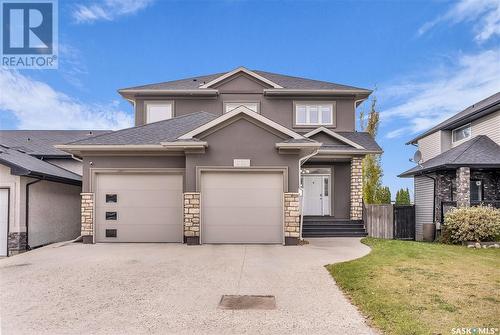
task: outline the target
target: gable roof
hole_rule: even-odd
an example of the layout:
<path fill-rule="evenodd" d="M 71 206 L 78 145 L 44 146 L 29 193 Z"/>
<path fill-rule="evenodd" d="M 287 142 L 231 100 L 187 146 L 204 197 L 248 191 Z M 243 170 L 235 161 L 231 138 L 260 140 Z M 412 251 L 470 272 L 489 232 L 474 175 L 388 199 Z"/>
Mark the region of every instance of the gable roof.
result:
<path fill-rule="evenodd" d="M 282 91 L 291 90 L 309 90 L 334 92 L 335 91 L 354 94 L 361 94 L 368 95 L 373 91 L 366 89 L 329 82 L 297 77 L 257 70 L 249 70 L 243 67 L 240 67 L 234 70 L 225 72 L 206 75 L 158 83 L 119 89 L 118 92 L 124 96 L 128 94 L 143 93 L 148 93 L 181 92 L 200 93 L 204 91 L 209 91 L 206 93 L 217 93 L 217 90 L 206 88 L 221 80 L 222 80 L 239 71 L 245 72 L 262 81 L 266 82 L 275 89 Z"/>
<path fill-rule="evenodd" d="M 120 130 L 107 134 L 100 135 L 85 139 L 68 143 L 64 146 L 75 145 L 161 145 L 162 142 L 169 142 L 176 141 L 178 137 L 218 117 L 212 113 L 204 112 L 193 113 L 139 126 Z"/>
<path fill-rule="evenodd" d="M 305 134 L 304 136 L 309 138 L 310 137 L 321 132 L 322 132 L 334 138 L 351 146 L 357 149 L 365 149 L 363 146 L 353 141 L 352 141 L 345 137 L 333 131 L 322 126 L 320 127 L 315 129 Z"/>
<path fill-rule="evenodd" d="M 265 117 L 260 114 L 256 113 L 248 108 L 244 106 L 240 106 L 229 112 L 224 114 L 178 137 L 179 140 L 192 140 L 195 136 L 204 132 L 230 119 L 239 115 L 243 114 L 264 124 L 294 139 L 304 139 L 304 136 Z"/>
<path fill-rule="evenodd" d="M 405 144 L 414 144 L 420 139 L 437 131 L 442 130 L 448 130 L 456 128 L 460 126 L 468 123 L 485 115 L 489 114 L 495 111 L 500 109 L 500 91 L 468 107 L 462 111 L 449 118 L 409 141 Z"/>
<path fill-rule="evenodd" d="M 408 177 L 426 173 L 441 169 L 451 168 L 455 168 L 463 166 L 474 167 L 500 167 L 500 146 L 497 144 L 486 135 L 480 135 L 434 157 L 415 167 L 400 174 L 399 177 Z"/>
<path fill-rule="evenodd" d="M 74 184 L 79 184 L 81 181 L 81 176 L 60 167 L 47 162 L 17 150 L 1 146 L 0 147 L 0 163 L 10 167 L 12 174 L 47 179 L 47 180 L 68 182 Z"/>
<path fill-rule="evenodd" d="M 214 85 L 238 73 L 244 73 L 257 79 L 269 85 L 274 88 L 283 88 L 283 87 L 276 83 L 263 76 L 262 76 L 255 72 L 247 69 L 244 67 L 239 67 L 222 75 L 214 79 L 207 83 L 200 86 L 198 87 L 202 89 L 205 88 L 209 88 Z"/>
<path fill-rule="evenodd" d="M 54 145 L 67 143 L 68 142 L 89 138 L 95 135 L 99 135 L 112 132 L 108 130 L 0 130 L 0 145 L 13 149 L 19 150 L 27 154 L 37 157 L 59 157 L 63 158 L 67 157 L 71 157 L 71 155 L 54 147 Z"/>

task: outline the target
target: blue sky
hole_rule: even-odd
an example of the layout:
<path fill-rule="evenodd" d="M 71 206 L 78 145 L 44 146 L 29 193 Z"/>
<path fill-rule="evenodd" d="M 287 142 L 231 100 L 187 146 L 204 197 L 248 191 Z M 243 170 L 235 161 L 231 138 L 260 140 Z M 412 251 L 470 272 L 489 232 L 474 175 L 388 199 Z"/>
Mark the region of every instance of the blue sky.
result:
<path fill-rule="evenodd" d="M 403 144 L 419 132 L 500 89 L 500 3 L 494 0 L 424 1 L 201 1 L 105 0 L 101 1 L 59 1 L 59 70 L 28 70 L 16 71 L 0 69 L 0 129 L 35 129 L 122 128 L 132 124 L 132 107 L 115 92 L 119 88 L 229 70 L 239 66 L 375 89 L 382 118 L 378 139 L 385 151 L 383 156 L 384 182 L 394 193 L 400 187 L 412 187 L 411 180 L 396 178 L 397 174 L 413 166 L 407 159 L 413 155 L 414 148 Z M 370 104 L 366 103 L 359 108 L 368 108 Z"/>

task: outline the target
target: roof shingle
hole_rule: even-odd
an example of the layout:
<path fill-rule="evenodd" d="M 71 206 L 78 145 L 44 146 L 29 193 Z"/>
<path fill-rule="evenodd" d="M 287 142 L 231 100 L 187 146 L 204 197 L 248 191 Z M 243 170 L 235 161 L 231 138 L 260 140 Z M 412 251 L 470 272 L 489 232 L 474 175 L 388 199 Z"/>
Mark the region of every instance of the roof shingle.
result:
<path fill-rule="evenodd" d="M 0 147 L 0 162 L 14 169 L 14 174 L 32 176 L 34 175 L 39 176 L 51 177 L 56 179 L 60 179 L 78 182 L 81 182 L 81 176 L 57 166 L 19 151 L 1 146 Z"/>
<path fill-rule="evenodd" d="M 304 89 L 313 90 L 318 89 L 333 90 L 337 89 L 342 90 L 368 90 L 361 88 L 329 82 L 285 75 L 258 70 L 251 70 L 255 73 L 281 86 L 286 89 Z M 127 90 L 203 90 L 200 86 L 213 80 L 231 71 L 207 75 L 177 80 L 151 84 L 125 88 L 118 91 Z"/>
<path fill-rule="evenodd" d="M 488 166 L 496 166 L 500 167 L 500 146 L 497 144 L 486 135 L 480 135 L 463 143 L 456 147 L 442 153 L 441 154 L 426 161 L 420 165 L 406 171 L 399 175 L 401 177 L 409 177 L 415 175 L 433 171 L 441 168 L 467 166 L 473 167 Z"/>
<path fill-rule="evenodd" d="M 55 148 L 54 145 L 67 143 L 67 142 L 79 140 L 93 136 L 111 132 L 108 130 L 0 130 L 0 145 L 13 149 L 19 150 L 33 156 L 41 157 L 42 156 L 47 157 L 51 156 L 64 157 L 69 157 L 72 155 Z"/>

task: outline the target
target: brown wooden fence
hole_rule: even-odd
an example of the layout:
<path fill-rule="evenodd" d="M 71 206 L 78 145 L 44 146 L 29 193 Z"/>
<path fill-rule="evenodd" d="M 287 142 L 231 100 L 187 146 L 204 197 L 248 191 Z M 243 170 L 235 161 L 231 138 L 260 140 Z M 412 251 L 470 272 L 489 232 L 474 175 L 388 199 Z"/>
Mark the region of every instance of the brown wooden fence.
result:
<path fill-rule="evenodd" d="M 394 205 L 390 204 L 378 205 L 368 205 L 364 204 L 364 223 L 369 237 L 372 237 L 388 239 L 396 239 L 415 240 L 415 213 L 413 205 Z"/>
<path fill-rule="evenodd" d="M 394 235 L 393 232 L 393 205 L 388 204 L 384 205 L 365 205 L 364 216 L 364 221 L 368 236 L 373 237 L 379 238 L 392 239 Z"/>

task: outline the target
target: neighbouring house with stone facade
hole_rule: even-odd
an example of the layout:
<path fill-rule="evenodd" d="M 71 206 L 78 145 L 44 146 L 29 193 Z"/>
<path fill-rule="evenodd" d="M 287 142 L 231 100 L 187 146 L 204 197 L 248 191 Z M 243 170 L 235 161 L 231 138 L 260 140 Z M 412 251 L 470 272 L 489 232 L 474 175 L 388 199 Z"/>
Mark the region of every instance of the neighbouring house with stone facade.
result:
<path fill-rule="evenodd" d="M 401 174 L 400 177 L 414 177 L 415 208 L 416 212 L 416 238 L 429 240 L 434 238 L 434 231 L 440 229 L 446 211 L 457 206 L 471 206 L 483 204 L 500 207 L 500 92 L 499 92 L 469 107 L 406 143 L 417 146 L 421 157 L 421 162 L 415 167 Z"/>
<path fill-rule="evenodd" d="M 102 133 L 102 131 L 76 131 L 70 130 L 56 131 L 34 130 L 0 130 L 0 256 L 8 256 L 50 243 L 73 239 L 80 235 L 80 202 L 82 163 L 71 155 L 55 148 L 54 145 L 85 138 Z"/>
<path fill-rule="evenodd" d="M 85 243 L 108 242 L 182 242 L 190 244 L 211 243 L 263 243 L 296 244 L 302 236 L 365 236 L 362 220 L 362 185 L 361 160 L 366 154 L 381 153 L 381 149 L 369 134 L 355 131 L 355 109 L 372 94 L 370 90 L 326 82 L 248 69 L 241 67 L 233 71 L 123 89 L 118 92 L 135 107 L 135 127 L 68 143 L 56 147 L 81 158 L 83 162 L 81 230 Z"/>

